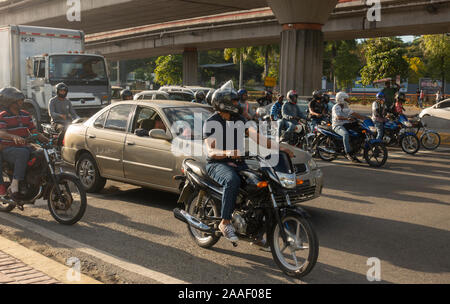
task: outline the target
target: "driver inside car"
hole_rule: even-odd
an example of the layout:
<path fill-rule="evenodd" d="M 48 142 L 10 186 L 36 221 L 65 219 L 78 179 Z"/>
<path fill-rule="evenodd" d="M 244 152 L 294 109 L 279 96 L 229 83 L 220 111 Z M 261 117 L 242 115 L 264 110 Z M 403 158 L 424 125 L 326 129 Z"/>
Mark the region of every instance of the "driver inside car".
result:
<path fill-rule="evenodd" d="M 28 163 L 33 147 L 27 144 L 26 138 L 32 134 L 37 134 L 40 141 L 47 143 L 48 139 L 37 131 L 36 127 L 33 122 L 31 115 L 23 109 L 25 97 L 21 91 L 15 88 L 5 88 L 0 91 L 0 102 L 6 109 L 0 113 L 0 135 L 1 143 L 4 148 L 2 151 L 2 158 L 9 163 L 14 165 L 13 179 L 7 192 L 11 199 L 18 201 L 22 200 L 19 190 L 19 182 L 25 179 L 25 175 Z M 5 187 L 2 180 L 2 187 Z"/>
<path fill-rule="evenodd" d="M 221 221 L 219 228 L 225 238 L 233 242 L 237 241 L 238 239 L 231 221 L 241 181 L 238 173 L 243 170 L 248 169 L 243 157 L 245 153 L 239 149 L 243 146 L 243 142 L 239 143 L 239 139 L 244 139 L 238 136 L 238 129 L 234 124 L 241 123 L 245 125 L 246 119 L 240 115 L 239 97 L 230 81 L 214 93 L 212 100 L 212 105 L 216 112 L 205 122 L 203 130 L 203 135 L 208 152 L 206 170 L 209 176 L 223 187 L 221 210 Z M 258 134 L 256 128 L 250 127 L 245 130 L 245 134 L 259 144 L 264 141 L 267 148 L 271 148 L 272 142 L 263 136 Z M 280 150 L 284 151 L 293 157 L 293 153 L 290 150 L 281 148 Z"/>

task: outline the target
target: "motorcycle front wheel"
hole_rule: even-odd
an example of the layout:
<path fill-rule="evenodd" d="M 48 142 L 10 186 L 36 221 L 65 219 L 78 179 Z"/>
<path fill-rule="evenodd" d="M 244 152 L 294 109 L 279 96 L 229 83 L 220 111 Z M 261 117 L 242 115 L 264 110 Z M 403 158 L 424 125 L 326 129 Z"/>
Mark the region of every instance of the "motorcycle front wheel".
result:
<path fill-rule="evenodd" d="M 388 151 L 385 145 L 381 143 L 375 143 L 364 149 L 364 158 L 368 164 L 372 167 L 379 167 L 383 166 L 386 162 L 388 157 Z"/>
<path fill-rule="evenodd" d="M 202 202 L 198 205 L 197 202 L 199 197 L 199 193 L 196 193 L 190 197 L 186 206 L 186 212 L 195 217 L 200 218 L 202 214 L 213 217 L 220 218 L 220 210 L 217 203 L 206 195 L 203 198 Z M 187 226 L 189 233 L 198 246 L 205 248 L 210 248 L 216 244 L 219 241 L 220 237 L 210 233 L 206 233 L 194 228 L 191 225 L 187 224 Z"/>
<path fill-rule="evenodd" d="M 408 154 L 413 154 L 417 153 L 420 148 L 420 144 L 419 140 L 416 135 L 406 135 L 401 138 L 400 145 L 403 151 Z"/>
<path fill-rule="evenodd" d="M 433 150 L 437 149 L 440 145 L 441 141 L 440 135 L 436 132 L 428 131 L 421 136 L 420 141 L 423 147 L 428 150 Z"/>
<path fill-rule="evenodd" d="M 325 161 L 330 162 L 336 159 L 336 152 L 337 148 L 336 145 L 333 140 L 329 137 L 324 137 L 319 140 L 319 141 L 316 148 L 317 154 L 321 159 Z"/>
<path fill-rule="evenodd" d="M 52 185 L 49 193 L 48 202 L 49 211 L 55 220 L 61 224 L 66 225 L 72 225 L 78 222 L 83 216 L 86 210 L 87 202 L 86 193 L 81 183 L 77 177 L 65 174 L 63 174 L 58 177 L 58 183 Z M 58 195 L 57 187 L 59 187 L 61 195 Z"/>
<path fill-rule="evenodd" d="M 275 225 L 269 236 L 269 242 L 273 258 L 280 269 L 289 276 L 299 278 L 306 276 L 314 267 L 317 261 L 319 250 L 319 244 L 318 239 L 311 225 L 307 219 L 296 214 L 285 215 L 281 220 L 287 236 L 288 244 L 286 245 L 282 238 L 279 225 Z"/>

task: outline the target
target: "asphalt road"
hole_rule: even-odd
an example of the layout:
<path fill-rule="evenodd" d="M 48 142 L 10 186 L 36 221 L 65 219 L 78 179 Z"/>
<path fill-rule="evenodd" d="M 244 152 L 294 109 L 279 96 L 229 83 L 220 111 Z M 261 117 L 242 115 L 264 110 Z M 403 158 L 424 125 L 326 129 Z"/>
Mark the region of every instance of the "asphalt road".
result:
<path fill-rule="evenodd" d="M 257 283 L 373 283 L 368 281 L 366 275 L 372 265 L 367 266 L 368 258 L 375 257 L 381 261 L 381 283 L 450 283 L 450 148 L 443 147 L 434 152 L 420 151 L 416 156 L 407 156 L 398 149 L 391 149 L 389 161 L 383 169 L 373 169 L 363 164 L 354 165 L 342 159 L 329 163 L 319 162 L 325 176 L 325 187 L 322 197 L 301 205 L 309 212 L 320 241 L 320 249 L 318 263 L 311 273 L 301 281 L 286 277 L 277 267 L 270 253 L 244 242 L 235 248 L 223 238 L 212 250 L 201 249 L 193 243 L 187 233 L 186 226 L 173 217 L 172 211 L 176 206 L 176 195 L 109 181 L 103 193 L 88 196 L 88 208 L 84 218 L 77 225 L 68 227 L 57 224 L 50 215 L 44 202 L 26 208 L 24 212 L 15 210 L 10 214 L 0 214 L 0 230 L 2 235 L 63 263 L 70 257 L 78 257 L 82 263 L 82 271 L 101 281 L 109 283 Z"/>

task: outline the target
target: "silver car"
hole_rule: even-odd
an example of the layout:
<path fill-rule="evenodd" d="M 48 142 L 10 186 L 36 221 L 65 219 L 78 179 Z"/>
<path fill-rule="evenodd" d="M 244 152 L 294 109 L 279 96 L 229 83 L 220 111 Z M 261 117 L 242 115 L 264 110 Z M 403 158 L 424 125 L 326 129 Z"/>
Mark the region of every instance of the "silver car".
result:
<path fill-rule="evenodd" d="M 179 182 L 172 178 L 180 174 L 182 161 L 190 155 L 175 149 L 181 145 L 191 144 L 204 146 L 201 136 L 202 125 L 196 126 L 194 122 L 194 116 L 201 117 L 201 124 L 214 113 L 211 107 L 198 104 L 176 101 L 161 100 L 157 101 L 140 101 L 126 101 L 113 104 L 100 111 L 84 123 L 71 125 L 66 132 L 62 154 L 64 161 L 76 167 L 76 172 L 88 192 L 98 192 L 102 190 L 107 179 L 177 193 L 179 192 Z M 313 191 L 309 188 L 311 198 L 319 196 L 322 189 L 322 173 L 310 155 L 304 151 L 291 147 L 295 155 L 292 161 L 298 175 L 303 180 L 309 180 Z M 188 125 L 193 132 L 188 134 L 174 134 L 172 128 L 174 124 L 180 121 Z M 205 161 L 205 156 L 195 158 Z"/>

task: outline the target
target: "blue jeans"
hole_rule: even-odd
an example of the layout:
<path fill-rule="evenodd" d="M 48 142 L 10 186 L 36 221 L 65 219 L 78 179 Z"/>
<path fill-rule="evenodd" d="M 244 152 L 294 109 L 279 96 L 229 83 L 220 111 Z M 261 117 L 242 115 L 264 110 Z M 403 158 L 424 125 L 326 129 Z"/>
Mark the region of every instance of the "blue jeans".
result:
<path fill-rule="evenodd" d="M 347 130 L 344 126 L 337 126 L 333 128 L 334 132 L 343 137 L 343 141 L 345 153 L 351 153 L 350 138 L 349 132 Z"/>
<path fill-rule="evenodd" d="M 206 169 L 209 176 L 223 187 L 222 203 L 221 210 L 221 215 L 222 219 L 227 220 L 231 220 L 238 194 L 241 182 L 240 175 L 239 177 L 238 172 L 243 170 L 247 168 L 245 163 L 237 165 L 237 167 L 234 167 L 226 163 L 218 162 L 211 162 L 206 165 Z"/>
<path fill-rule="evenodd" d="M 14 173 L 13 178 L 19 181 L 24 180 L 31 152 L 31 148 L 27 147 L 6 147 L 2 152 L 3 159 L 9 163 L 14 165 Z"/>
<path fill-rule="evenodd" d="M 377 130 L 377 138 L 375 139 L 379 140 L 383 140 L 384 134 L 384 123 L 382 122 L 374 122 L 374 124 Z"/>
<path fill-rule="evenodd" d="M 283 129 L 287 129 L 285 133 L 292 133 L 294 132 L 297 125 L 297 124 L 291 121 L 284 119 L 282 119 L 277 121 L 278 125 L 278 139 L 281 135 L 281 133 Z"/>
<path fill-rule="evenodd" d="M 314 132 L 316 126 L 320 124 L 323 120 L 322 118 L 311 118 L 310 125 L 311 131 Z"/>

